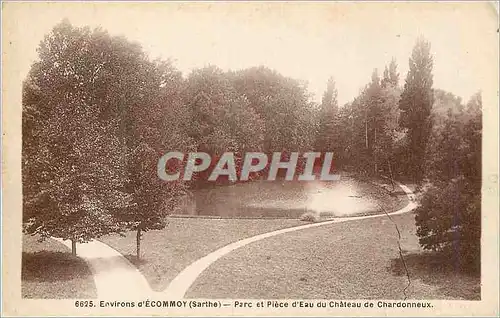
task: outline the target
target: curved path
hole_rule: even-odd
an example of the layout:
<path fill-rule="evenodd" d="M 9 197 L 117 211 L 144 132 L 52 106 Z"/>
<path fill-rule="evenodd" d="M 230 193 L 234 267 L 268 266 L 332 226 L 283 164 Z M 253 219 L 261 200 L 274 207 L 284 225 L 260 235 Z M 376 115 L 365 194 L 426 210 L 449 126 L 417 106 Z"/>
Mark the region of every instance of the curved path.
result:
<path fill-rule="evenodd" d="M 90 242 L 82 244 L 77 244 L 77 255 L 84 259 L 88 264 L 93 275 L 95 284 L 97 291 L 97 297 L 101 299 L 110 299 L 108 300 L 142 298 L 154 294 L 143 274 L 120 253 L 104 243 L 95 240 Z M 71 249 L 71 241 L 53 238 Z"/>
<path fill-rule="evenodd" d="M 192 263 L 176 276 L 162 293 L 152 291 L 147 281 L 140 271 L 120 253 L 106 244 L 99 241 L 94 241 L 83 244 L 77 244 L 77 254 L 89 264 L 94 278 L 98 298 L 105 299 L 134 299 L 154 296 L 160 294 L 164 297 L 171 299 L 181 299 L 201 273 L 220 258 L 237 249 L 249 244 L 263 239 L 290 232 L 342 222 L 381 217 L 388 217 L 384 214 L 356 217 L 345 217 L 323 222 L 308 224 L 274 231 L 258 235 L 232 243 L 221 248 Z M 397 183 L 409 197 L 409 204 L 405 207 L 388 215 L 395 215 L 410 212 L 417 206 L 413 192 L 405 185 Z M 71 249 L 71 242 L 56 238 L 52 238 Z"/>
<path fill-rule="evenodd" d="M 283 229 L 262 234 L 248 238 L 232 243 L 221 248 L 192 263 L 174 278 L 164 292 L 164 296 L 168 298 L 175 299 L 183 298 L 190 287 L 194 282 L 202 273 L 206 269 L 216 261 L 222 257 L 235 250 L 251 243 L 267 238 L 282 234 L 300 230 L 336 223 L 380 217 L 388 217 L 384 214 L 356 217 L 345 217 L 323 222 L 315 223 Z M 407 206 L 394 212 L 387 214 L 396 215 L 406 213 L 411 211 L 417 207 L 414 193 L 405 185 L 398 183 L 409 198 L 409 202 Z"/>

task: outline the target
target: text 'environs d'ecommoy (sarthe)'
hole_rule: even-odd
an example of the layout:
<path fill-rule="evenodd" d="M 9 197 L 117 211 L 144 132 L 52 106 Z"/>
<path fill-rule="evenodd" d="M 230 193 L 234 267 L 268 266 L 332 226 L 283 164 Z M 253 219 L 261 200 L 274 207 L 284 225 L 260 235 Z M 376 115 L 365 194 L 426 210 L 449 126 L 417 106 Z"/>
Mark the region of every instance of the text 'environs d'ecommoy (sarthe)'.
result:
<path fill-rule="evenodd" d="M 236 300 L 232 301 L 224 300 L 155 300 L 145 299 L 147 300 L 129 301 L 106 301 L 102 300 L 98 301 L 75 301 L 75 307 L 125 308 L 187 308 L 191 309 L 202 308 L 223 308 L 227 307 L 232 308 L 272 308 L 276 309 L 283 308 L 339 308 L 343 309 L 356 308 L 433 308 L 431 302 L 425 301 L 386 301 L 378 300 L 356 301 L 328 300 L 287 300 L 283 301 L 277 300 Z"/>

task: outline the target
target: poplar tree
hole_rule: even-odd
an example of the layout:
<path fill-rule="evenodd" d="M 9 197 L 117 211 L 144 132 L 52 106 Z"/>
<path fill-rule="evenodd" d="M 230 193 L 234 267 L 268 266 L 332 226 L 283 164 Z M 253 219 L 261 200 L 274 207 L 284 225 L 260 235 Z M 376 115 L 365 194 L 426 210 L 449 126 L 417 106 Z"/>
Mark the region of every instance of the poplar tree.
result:
<path fill-rule="evenodd" d="M 434 95 L 433 94 L 433 74 L 432 76 L 433 60 L 430 52 L 431 44 L 423 39 L 419 39 L 413 49 L 411 58 L 409 60 L 409 69 L 399 104 L 400 112 L 400 125 L 408 130 L 409 171 L 417 184 L 421 184 L 424 176 L 425 158 L 426 145 L 431 131 L 432 123 L 430 118 Z"/>
<path fill-rule="evenodd" d="M 336 145 L 339 140 L 338 110 L 337 91 L 333 77 L 330 77 L 327 83 L 327 86 L 322 98 L 322 102 L 320 106 L 319 115 L 319 121 L 318 136 L 316 142 L 316 147 L 318 151 L 323 152 L 336 152 Z"/>

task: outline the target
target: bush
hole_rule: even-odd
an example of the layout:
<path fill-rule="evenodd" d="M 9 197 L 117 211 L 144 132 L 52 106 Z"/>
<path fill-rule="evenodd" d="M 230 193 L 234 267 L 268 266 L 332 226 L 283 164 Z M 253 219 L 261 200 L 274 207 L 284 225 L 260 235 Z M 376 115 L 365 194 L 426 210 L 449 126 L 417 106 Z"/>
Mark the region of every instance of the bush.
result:
<path fill-rule="evenodd" d="M 301 221 L 312 222 L 318 222 L 319 220 L 319 216 L 315 213 L 311 212 L 307 212 L 303 214 L 300 219 Z"/>
<path fill-rule="evenodd" d="M 450 253 L 451 257 L 455 258 L 456 264 L 463 269 L 478 271 L 480 266 L 481 209 L 481 199 L 480 192 L 463 178 L 459 178 L 439 187 L 430 187 L 422 197 L 421 204 L 417 209 L 415 217 L 420 244 L 427 250 L 442 251 Z"/>

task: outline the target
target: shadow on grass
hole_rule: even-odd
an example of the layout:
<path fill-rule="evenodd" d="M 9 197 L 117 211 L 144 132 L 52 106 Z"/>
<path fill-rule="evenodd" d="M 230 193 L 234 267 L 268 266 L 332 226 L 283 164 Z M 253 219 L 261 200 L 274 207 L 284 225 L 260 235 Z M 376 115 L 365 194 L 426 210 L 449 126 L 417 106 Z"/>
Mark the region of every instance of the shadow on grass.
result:
<path fill-rule="evenodd" d="M 390 191 L 388 194 L 393 197 L 400 196 L 407 196 L 407 193 L 401 190 L 397 190 L 393 191 Z"/>
<path fill-rule="evenodd" d="M 220 204 L 222 205 L 203 205 L 197 208 L 196 212 L 198 216 L 213 216 L 228 217 L 251 218 L 288 218 L 297 219 L 308 210 L 304 208 L 291 208 L 269 207 L 271 208 L 263 207 L 254 207 L 234 204 L 232 205 Z"/>
<path fill-rule="evenodd" d="M 143 265 L 149 262 L 147 260 L 143 257 L 139 259 L 136 258 L 138 257 L 134 254 L 127 254 L 123 256 L 132 264 L 137 267 L 141 266 L 139 265 Z"/>
<path fill-rule="evenodd" d="M 94 269 L 99 273 L 111 271 L 118 269 L 130 269 L 130 267 L 137 268 L 141 265 L 147 263 L 147 260 L 143 259 L 142 258 L 139 262 L 134 254 L 127 254 L 126 255 L 120 256 L 101 257 L 97 257 L 92 259 Z M 128 262 L 122 262 L 124 257 Z"/>
<path fill-rule="evenodd" d="M 346 214 L 338 214 L 338 212 L 332 211 L 321 211 L 319 212 L 312 209 L 298 208 L 284 208 L 274 207 L 270 208 L 258 207 L 248 207 L 244 206 L 236 207 L 225 207 L 221 206 L 216 208 L 211 208 L 197 209 L 197 214 L 178 213 L 170 216 L 171 217 L 190 217 L 194 218 L 198 217 L 215 218 L 222 218 L 259 219 L 301 219 L 304 214 L 313 213 L 313 214 L 317 213 L 321 219 L 339 218 L 348 217 L 359 217 L 380 214 L 384 214 L 383 210 L 378 209 L 361 212 Z M 132 257 L 136 257 L 133 254 Z"/>
<path fill-rule="evenodd" d="M 461 267 L 458 263 L 457 258 L 448 253 L 438 252 L 423 252 L 421 253 L 413 253 L 404 255 L 405 262 L 409 272 L 412 281 L 418 279 L 424 283 L 430 285 L 437 286 L 441 292 L 447 296 L 455 298 L 463 298 L 469 300 L 480 300 L 481 296 L 480 273 L 476 271 L 471 271 Z M 391 260 L 391 264 L 389 269 L 394 275 L 399 276 L 406 275 L 404 265 L 399 257 Z"/>
<path fill-rule="evenodd" d="M 85 261 L 69 253 L 48 251 L 33 252 L 35 253 L 23 252 L 22 255 L 22 280 L 28 281 L 49 282 L 67 281 L 79 278 L 91 277 L 92 275 L 91 271 L 89 270 Z"/>

